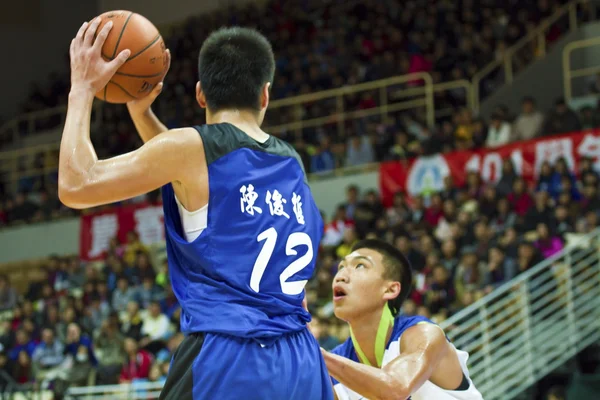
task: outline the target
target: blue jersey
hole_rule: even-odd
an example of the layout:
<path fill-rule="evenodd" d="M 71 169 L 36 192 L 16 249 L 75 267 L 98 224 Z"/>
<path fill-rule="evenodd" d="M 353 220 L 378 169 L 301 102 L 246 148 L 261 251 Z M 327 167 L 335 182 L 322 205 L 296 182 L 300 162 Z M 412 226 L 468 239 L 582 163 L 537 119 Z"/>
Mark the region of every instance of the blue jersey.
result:
<path fill-rule="evenodd" d="M 247 338 L 276 338 L 283 334 L 303 330 L 311 316 L 301 307 L 306 281 L 313 275 L 317 252 L 323 230 L 323 223 L 318 209 L 312 197 L 299 156 L 290 145 L 272 136 L 265 143 L 259 143 L 231 124 L 217 124 L 196 127 L 202 139 L 208 167 L 209 193 L 207 227 L 191 244 L 186 241 L 171 183 L 163 187 L 164 216 L 170 276 L 174 292 L 182 307 L 181 328 L 184 333 L 199 332 L 217 333 Z"/>

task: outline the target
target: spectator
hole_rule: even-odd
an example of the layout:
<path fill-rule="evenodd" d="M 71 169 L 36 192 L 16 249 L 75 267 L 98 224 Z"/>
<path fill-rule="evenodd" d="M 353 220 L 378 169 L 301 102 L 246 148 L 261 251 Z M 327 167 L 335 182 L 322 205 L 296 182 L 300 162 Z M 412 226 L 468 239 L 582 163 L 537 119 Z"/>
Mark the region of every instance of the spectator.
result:
<path fill-rule="evenodd" d="M 16 195 L 15 200 L 15 206 L 10 214 L 9 218 L 12 223 L 21 222 L 28 222 L 33 215 L 37 212 L 37 206 L 27 198 L 24 192 L 21 192 Z"/>
<path fill-rule="evenodd" d="M 97 384 L 117 384 L 119 373 L 122 368 L 124 360 L 123 353 L 124 337 L 119 331 L 118 326 L 108 319 L 103 321 L 101 327 L 95 334 L 94 343 L 94 348 L 98 361 Z"/>
<path fill-rule="evenodd" d="M 22 350 L 18 352 L 12 375 L 13 379 L 19 384 L 25 384 L 33 382 L 33 377 L 31 361 L 30 355 L 26 350 Z"/>
<path fill-rule="evenodd" d="M 581 130 L 581 124 L 576 113 L 568 107 L 563 98 L 556 101 L 554 110 L 549 115 L 545 123 L 543 131 L 545 135 L 549 135 L 573 132 Z"/>
<path fill-rule="evenodd" d="M 330 334 L 329 329 L 329 325 L 327 321 L 323 319 L 317 318 L 313 318 L 310 324 L 311 331 L 319 343 L 320 346 L 326 350 L 331 350 L 340 344 L 339 340 Z"/>
<path fill-rule="evenodd" d="M 151 354 L 142 349 L 138 349 L 136 339 L 128 337 L 124 341 L 125 356 L 126 358 L 122 368 L 119 380 L 120 383 L 130 383 L 136 379 L 148 379 L 149 374 L 153 359 Z"/>
<path fill-rule="evenodd" d="M 142 318 L 140 314 L 139 304 L 135 301 L 131 301 L 127 306 L 126 312 L 122 314 L 120 318 L 122 322 L 121 330 L 124 335 L 138 340 L 142 339 L 142 328 L 143 322 Z"/>
<path fill-rule="evenodd" d="M 85 385 L 90 383 L 89 380 L 91 376 L 92 370 L 97 364 L 97 360 L 94 353 L 91 339 L 86 335 L 82 334 L 80 326 L 76 323 L 70 323 L 67 329 L 67 333 L 65 353 L 69 357 L 71 365 L 68 375 L 69 381 L 76 385 Z"/>
<path fill-rule="evenodd" d="M 332 152 L 329 138 L 325 137 L 321 139 L 321 142 L 319 148 L 315 154 L 311 156 L 311 165 L 310 170 L 314 173 L 323 172 L 327 172 L 332 170 L 336 167 L 336 163 Z"/>
<path fill-rule="evenodd" d="M 544 258 L 548 258 L 560 252 L 563 248 L 563 244 L 560 237 L 551 235 L 551 234 L 546 223 L 539 223 L 537 226 L 537 231 L 538 239 L 535 243 L 535 247 L 540 251 Z"/>
<path fill-rule="evenodd" d="M 129 287 L 129 283 L 126 277 L 122 276 L 118 278 L 117 287 L 114 291 L 112 297 L 112 309 L 120 313 L 126 311 L 128 303 L 134 300 L 134 290 Z"/>
<path fill-rule="evenodd" d="M 405 235 L 401 235 L 395 238 L 395 245 L 407 258 L 411 264 L 412 268 L 416 271 L 420 271 L 423 267 L 425 263 L 424 256 L 417 250 L 413 246 L 411 241 L 409 237 Z"/>
<path fill-rule="evenodd" d="M 515 180 L 513 187 L 513 191 L 508 196 L 508 200 L 518 216 L 523 217 L 527 212 L 533 203 L 531 196 L 527 193 L 526 188 L 525 182 L 521 177 Z"/>
<path fill-rule="evenodd" d="M 165 341 L 171 333 L 169 318 L 161 312 L 160 305 L 158 301 L 152 301 L 149 306 L 148 313 L 143 318 L 142 328 L 141 332 L 143 336 L 147 336 L 152 341 Z"/>
<path fill-rule="evenodd" d="M 17 361 L 21 352 L 25 352 L 28 356 L 28 360 L 33 353 L 37 345 L 36 345 L 35 341 L 30 338 L 30 334 L 24 329 L 19 329 L 16 333 L 16 342 L 12 349 L 8 352 L 9 359 L 13 361 Z"/>
<path fill-rule="evenodd" d="M 13 310 L 17 305 L 18 300 L 18 296 L 16 290 L 11 286 L 8 277 L 3 274 L 0 277 L 0 311 Z"/>
<path fill-rule="evenodd" d="M 496 192 L 499 197 L 505 197 L 509 195 L 513 189 L 514 181 L 519 177 L 515 171 L 513 162 L 511 158 L 507 158 L 503 160 L 502 169 L 502 175 L 499 181 L 496 185 Z"/>
<path fill-rule="evenodd" d="M 127 233 L 127 245 L 125 253 L 123 259 L 127 265 L 132 266 L 139 257 L 138 255 L 140 252 L 147 253 L 148 249 L 141 242 L 138 235 L 135 231 L 131 231 Z"/>
<path fill-rule="evenodd" d="M 593 108 L 589 106 L 585 106 L 580 110 L 580 114 L 581 128 L 585 130 L 590 129 L 596 128 L 598 126 L 597 121 L 598 117 L 595 113 Z"/>
<path fill-rule="evenodd" d="M 564 242 L 566 233 L 575 231 L 575 225 L 573 219 L 569 215 L 568 210 L 565 206 L 559 205 L 555 210 L 554 215 L 555 227 L 554 231 Z"/>
<path fill-rule="evenodd" d="M 359 195 L 359 191 L 358 187 L 354 185 L 349 185 L 346 190 L 346 202 L 343 206 L 345 207 L 346 211 L 346 217 L 351 221 L 353 221 L 354 215 L 355 210 L 358 204 Z"/>
<path fill-rule="evenodd" d="M 444 308 L 448 309 L 455 299 L 455 290 L 449 275 L 445 268 L 441 266 L 437 266 L 433 271 L 433 281 L 431 284 L 429 289 L 426 294 L 426 304 L 429 310 L 434 314 Z"/>
<path fill-rule="evenodd" d="M 540 171 L 537 182 L 536 189 L 538 191 L 544 191 L 550 193 L 556 193 L 558 189 L 554 187 L 553 176 L 554 172 L 552 166 L 548 161 L 544 161 L 540 167 Z"/>
<path fill-rule="evenodd" d="M 375 161 L 373 147 L 369 136 L 364 135 L 362 136 L 355 136 L 350 139 L 347 148 L 346 159 L 345 166 L 350 166 L 366 164 L 372 163 Z"/>
<path fill-rule="evenodd" d="M 460 262 L 457 266 L 454 281 L 457 299 L 461 300 L 467 292 L 480 289 L 483 283 L 484 275 L 483 264 L 479 260 L 473 248 L 464 248 Z"/>
<path fill-rule="evenodd" d="M 64 371 L 64 365 L 65 357 L 64 353 L 65 349 L 64 344 L 55 338 L 55 334 L 52 328 L 44 328 L 42 332 L 42 341 L 33 352 L 32 361 L 32 370 L 35 378 L 38 382 L 51 381 L 57 378 L 66 378 Z"/>
<path fill-rule="evenodd" d="M 346 217 L 346 207 L 343 205 L 339 205 L 336 212 L 330 223 L 325 226 L 325 230 L 324 237 L 321 243 L 325 246 L 338 246 L 342 241 L 345 230 L 354 226 L 353 222 Z"/>
<path fill-rule="evenodd" d="M 517 272 L 517 267 L 514 260 L 506 256 L 504 252 L 498 247 L 493 247 L 489 249 L 489 254 L 486 273 L 484 279 L 484 285 L 488 288 L 488 292 L 497 287 L 507 282 L 516 276 Z"/>
<path fill-rule="evenodd" d="M 508 122 L 504 121 L 502 116 L 496 113 L 492 115 L 487 137 L 485 144 L 487 148 L 493 148 L 502 146 L 507 144 L 512 141 L 511 134 L 511 126 Z"/>
<path fill-rule="evenodd" d="M 155 285 L 154 279 L 150 275 L 146 275 L 142 281 L 142 285 L 137 289 L 136 298 L 141 307 L 144 309 L 148 308 L 152 302 L 157 302 L 163 299 L 164 293 L 159 287 Z"/>
<path fill-rule="evenodd" d="M 498 200 L 497 205 L 496 213 L 491 222 L 491 228 L 498 232 L 502 232 L 509 228 L 513 227 L 516 223 L 516 214 L 512 211 L 510 203 L 508 199 L 503 197 Z"/>
<path fill-rule="evenodd" d="M 544 121 L 544 117 L 542 113 L 536 110 L 535 100 L 531 97 L 525 97 L 522 102 L 522 111 L 515 121 L 513 128 L 513 137 L 515 141 L 523 141 L 530 140 L 540 135 L 542 126 Z"/>
<path fill-rule="evenodd" d="M 534 206 L 528 210 L 525 216 L 523 224 L 522 231 L 526 232 L 535 230 L 537 228 L 538 224 L 544 222 L 552 224 L 553 215 L 551 207 L 549 204 L 548 192 L 540 191 L 535 194 L 535 202 Z"/>

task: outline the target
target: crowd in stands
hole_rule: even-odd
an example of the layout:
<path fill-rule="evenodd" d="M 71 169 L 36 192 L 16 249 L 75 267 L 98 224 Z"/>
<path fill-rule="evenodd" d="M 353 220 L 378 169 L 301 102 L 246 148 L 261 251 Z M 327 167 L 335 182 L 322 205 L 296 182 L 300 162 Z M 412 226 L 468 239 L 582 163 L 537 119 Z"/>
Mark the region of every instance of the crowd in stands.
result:
<path fill-rule="evenodd" d="M 365 124 L 367 133 L 346 138 L 324 137 L 320 145 L 307 144 L 302 140 L 296 140 L 296 147 L 308 173 L 324 173 L 340 167 L 358 166 L 381 161 L 400 160 L 425 155 L 485 147 L 497 147 L 514 142 L 585 129 L 600 127 L 600 101 L 597 108 L 586 107 L 576 112 L 568 107 L 563 100 L 557 100 L 555 107 L 545 112 L 537 110 L 534 98 L 527 97 L 523 100 L 521 113 L 511 116 L 506 107 L 498 106 L 488 122 L 477 118 L 467 109 L 459 109 L 452 118 L 440 122 L 435 129 L 431 130 L 408 115 L 391 116 L 384 121 L 359 120 L 357 125 Z M 41 222 L 76 215 L 75 211 L 62 206 L 57 197 L 57 154 L 40 154 L 34 161 L 34 165 L 26 168 L 45 168 L 42 173 L 31 176 L 22 176 L 16 183 L 16 194 L 11 192 L 9 185 L 5 182 L 4 191 L 0 175 L 0 227 Z M 115 155 L 134 148 L 139 145 L 140 140 L 133 126 L 121 119 L 118 123 L 106 123 L 104 128 L 112 134 L 95 136 L 97 150 L 99 157 Z M 133 200 L 156 202 L 160 197 L 157 191 Z M 106 113 L 106 118 L 113 118 L 113 110 Z"/>
<path fill-rule="evenodd" d="M 415 72 L 430 72 L 435 82 L 469 78 L 489 62 L 502 56 L 504 51 L 563 5 L 566 0 L 539 0 L 535 7 L 526 2 L 489 0 L 481 1 L 372 0 L 364 1 L 287 1 L 271 0 L 263 8 L 252 3 L 233 12 L 226 10 L 191 18 L 184 23 L 168 30 L 165 39 L 174 59 L 155 110 L 169 128 L 203 123 L 204 115 L 193 99 L 199 45 L 211 30 L 224 25 L 255 26 L 272 41 L 277 60 L 277 74 L 273 87 L 273 99 L 282 98 Z M 545 116 L 535 109 L 534 101 L 527 101 L 522 114 L 514 118 L 501 106 L 489 120 L 482 120 L 463 107 L 465 93 L 457 90 L 436 99 L 436 104 L 447 105 L 455 110 L 451 117 L 437 122 L 434 128 L 425 126 L 420 115 L 408 113 L 392 114 L 387 118 L 359 120 L 348 124 L 341 135 L 334 124 L 303 131 L 301 135 L 285 132 L 281 137 L 293 143 L 301 156 L 308 172 L 326 172 L 335 168 L 454 150 L 485 146 L 490 147 L 552 133 L 573 131 L 582 126 L 597 126 L 594 115 L 588 110 L 579 118 L 563 105 L 547 111 Z M 33 159 L 23 158 L 17 166 L 20 177 L 16 183 L 12 173 L 0 175 L 0 226 L 42 221 L 74 214 L 58 203 L 56 195 L 57 153 L 41 153 Z M 124 106 L 103 104 L 101 129 L 93 137 L 99 157 L 108 157 L 135 149 L 141 144 Z M 54 73 L 48 82 L 33 87 L 31 95 L 21 111 L 28 112 L 64 104 L 68 90 L 68 75 Z M 344 97 L 346 110 L 366 109 L 378 106 L 376 92 Z M 312 118 L 335 113 L 335 103 L 309 104 L 302 111 L 302 118 Z M 565 32 L 568 21 L 559 20 L 549 31 L 546 39 L 548 46 Z M 269 125 L 292 121 L 294 116 L 279 110 L 267 115 Z M 515 69 L 536 57 L 536 47 L 529 47 L 517 55 Z M 501 77 L 492 76 L 481 89 L 486 93 L 501 84 Z M 591 9 L 584 5 L 579 11 L 581 20 L 593 19 Z M 57 126 L 59 120 L 40 121 L 38 131 Z"/>
<path fill-rule="evenodd" d="M 569 171 L 565 160 L 544 164 L 538 182 L 530 186 L 515 173 L 511 159 L 505 159 L 501 180 L 495 185 L 484 184 L 477 173 L 469 174 L 465 187 L 458 187 L 447 177 L 444 190 L 427 197 L 408 198 L 403 192 L 395 195 L 392 208 L 384 209 L 376 192 L 361 193 L 355 185 L 347 188 L 347 197 L 326 225 L 315 276 L 306 288 L 309 308 L 314 317 L 313 330 L 323 348 L 330 349 L 348 337 L 348 327 L 332 315 L 331 284 L 340 258 L 344 257 L 357 239 L 368 237 L 384 238 L 395 245 L 408 257 L 415 271 L 413 290 L 402 311 L 406 315 L 423 315 L 439 322 L 478 299 L 498 286 L 561 250 L 569 233 L 587 233 L 597 227 L 600 210 L 599 177 L 591 159 L 583 159 L 579 171 Z M 0 381 L 6 383 L 7 376 L 22 384 L 28 383 L 40 387 L 60 387 L 59 383 L 82 385 L 94 383 L 142 382 L 163 380 L 168 369 L 170 355 L 182 339 L 178 322 L 180 310 L 169 283 L 167 262 L 163 259 L 153 266 L 149 252 L 132 231 L 123 246 L 113 240 L 104 262 L 84 264 L 76 257 L 50 257 L 43 266 L 45 273 L 40 280 L 29 283 L 28 290 L 17 292 L 5 275 L 0 278 L 0 329 Z"/>
<path fill-rule="evenodd" d="M 535 6 L 529 2 L 490 0 L 433 1 L 425 0 L 367 0 L 357 1 L 335 0 L 324 2 L 319 0 L 297 1 L 270 0 L 263 7 L 252 2 L 237 9 L 224 8 L 213 13 L 191 17 L 184 23 L 163 32 L 173 57 L 172 69 L 166 83 L 166 103 L 178 105 L 169 110 L 169 114 L 176 123 L 191 124 L 201 117 L 182 97 L 193 93 L 196 79 L 197 58 L 200 45 L 211 31 L 225 25 L 255 26 L 273 43 L 277 64 L 277 76 L 273 86 L 273 98 L 282 98 L 415 72 L 432 72 L 436 81 L 446 81 L 472 77 L 478 71 L 496 58 L 501 58 L 505 50 L 531 31 L 542 21 L 556 12 L 567 0 L 539 0 Z M 65 104 L 68 90 L 68 74 L 55 74 L 43 85 L 34 85 L 29 98 L 22 108 L 23 113 Z M 545 38 L 549 45 L 566 31 L 568 21 L 564 20 L 554 25 Z M 536 56 L 537 49 L 533 47 L 518 55 L 517 64 L 523 65 Z M 584 6 L 580 11 L 581 18 L 592 19 L 591 10 Z"/>

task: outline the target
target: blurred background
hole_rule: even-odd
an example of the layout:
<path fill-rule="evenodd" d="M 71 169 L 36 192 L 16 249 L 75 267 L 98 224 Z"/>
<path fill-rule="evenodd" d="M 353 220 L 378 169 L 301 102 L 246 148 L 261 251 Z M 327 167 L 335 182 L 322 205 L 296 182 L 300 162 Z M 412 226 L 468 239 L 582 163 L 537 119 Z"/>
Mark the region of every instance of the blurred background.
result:
<path fill-rule="evenodd" d="M 174 58 L 155 111 L 170 128 L 204 123 L 204 115 L 193 99 L 199 47 L 210 30 L 227 25 L 255 26 L 271 40 L 276 54 L 277 70 L 265 130 L 292 143 L 302 157 L 313 193 L 327 223 L 315 275 L 306 290 L 320 345 L 330 350 L 348 337 L 348 327 L 332 315 L 331 281 L 338 262 L 359 238 L 376 237 L 390 241 L 408 256 L 415 271 L 414 291 L 401 312 L 427 316 L 442 326 L 456 346 L 470 353 L 470 373 L 486 399 L 600 399 L 600 237 L 599 224 L 600 120 L 600 2 L 593 0 L 227 0 L 97 0 L 25 0 L 0 6 L 0 42 L 4 50 L 3 95 L 0 99 L 0 391 L 16 399 L 49 398 L 155 399 L 168 371 L 170 356 L 182 339 L 178 324 L 180 310 L 169 283 L 160 197 L 158 191 L 126 202 L 78 212 L 62 206 L 57 197 L 58 149 L 69 87 L 68 44 L 82 22 L 110 9 L 128 9 L 144 15 L 158 26 Z M 92 122 L 92 139 L 101 158 L 134 150 L 142 144 L 124 107 L 96 102 Z"/>

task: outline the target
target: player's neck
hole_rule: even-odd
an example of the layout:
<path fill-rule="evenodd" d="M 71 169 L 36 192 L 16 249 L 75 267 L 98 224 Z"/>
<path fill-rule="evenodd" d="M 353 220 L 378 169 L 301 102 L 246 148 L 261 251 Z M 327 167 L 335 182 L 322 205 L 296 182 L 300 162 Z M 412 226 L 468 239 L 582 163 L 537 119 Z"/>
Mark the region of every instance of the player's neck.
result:
<path fill-rule="evenodd" d="M 254 139 L 260 142 L 266 141 L 269 137 L 260 127 L 255 112 L 233 109 L 231 110 L 223 110 L 213 113 L 206 112 L 206 120 L 207 124 L 211 124 L 228 123 L 238 128 Z"/>
<path fill-rule="evenodd" d="M 370 313 L 350 322 L 350 327 L 355 338 L 364 354 L 372 366 L 377 366 L 377 358 L 375 350 L 378 330 L 381 322 L 382 314 L 382 310 L 376 312 Z M 388 343 L 393 330 L 393 325 L 390 325 L 386 334 L 385 343 Z"/>

